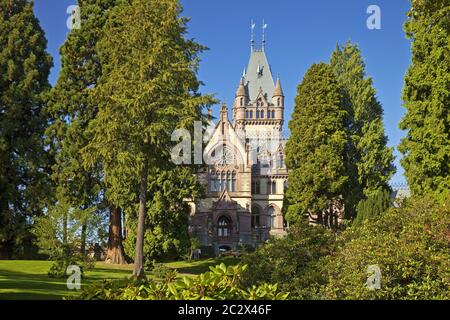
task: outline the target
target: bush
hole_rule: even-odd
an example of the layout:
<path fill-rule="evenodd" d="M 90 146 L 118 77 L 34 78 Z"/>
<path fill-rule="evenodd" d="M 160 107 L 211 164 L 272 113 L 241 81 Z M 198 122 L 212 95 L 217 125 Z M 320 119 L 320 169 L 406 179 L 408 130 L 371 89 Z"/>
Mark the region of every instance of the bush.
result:
<path fill-rule="evenodd" d="M 195 278 L 183 277 L 181 280 L 176 277 L 166 277 L 161 281 L 148 280 L 144 281 L 140 281 L 128 279 L 124 282 L 103 281 L 98 283 L 95 283 L 83 289 L 78 299 L 95 300 L 93 299 L 112 300 L 201 300 L 208 299 L 225 300 L 238 299 L 257 300 L 261 299 L 268 300 L 285 300 L 289 294 L 283 294 L 278 291 L 277 285 L 265 284 L 248 288 L 242 287 L 240 280 L 242 274 L 248 267 L 244 265 L 239 265 L 226 267 L 223 263 L 214 267 L 210 267 L 210 271 L 202 274 Z"/>
<path fill-rule="evenodd" d="M 379 189 L 375 192 L 359 202 L 356 209 L 357 215 L 353 223 L 355 225 L 361 225 L 363 221 L 368 219 L 372 220 L 374 219 L 378 219 L 382 213 L 383 213 L 392 206 L 392 201 L 391 197 L 390 190 Z"/>
<path fill-rule="evenodd" d="M 319 259 L 333 251 L 335 246 L 335 237 L 332 232 L 319 226 L 313 226 L 309 225 L 305 222 L 299 222 L 290 228 L 286 237 L 282 238 L 273 239 L 253 253 L 249 254 L 243 256 L 243 262 L 250 267 L 244 272 L 242 280 L 243 285 L 248 286 L 259 285 L 263 283 L 277 283 L 282 292 L 290 292 L 289 298 L 302 299 L 312 299 L 317 298 L 319 287 L 325 280 L 322 275 Z"/>
<path fill-rule="evenodd" d="M 450 299 L 450 255 L 449 251 L 450 239 L 450 208 L 448 203 L 439 204 L 431 198 L 426 197 L 417 199 L 408 199 L 403 207 L 390 209 L 377 220 L 365 220 L 360 227 L 351 227 L 344 232 L 340 240 L 344 243 L 341 249 L 335 254 L 323 260 L 326 267 L 328 282 L 323 291 L 323 297 L 329 299 Z M 369 276 L 367 267 L 371 265 L 377 265 L 381 272 L 381 289 L 371 290 L 365 285 Z"/>
<path fill-rule="evenodd" d="M 86 270 L 93 269 L 95 263 L 94 259 L 84 255 L 78 253 L 74 253 L 72 248 L 68 245 L 62 245 L 54 251 L 52 257 L 54 261 L 48 272 L 48 276 L 54 278 L 64 278 L 69 276 L 66 273 L 67 267 L 71 265 L 75 265 L 79 266 L 81 271 L 81 275 L 83 275 L 83 271 Z"/>

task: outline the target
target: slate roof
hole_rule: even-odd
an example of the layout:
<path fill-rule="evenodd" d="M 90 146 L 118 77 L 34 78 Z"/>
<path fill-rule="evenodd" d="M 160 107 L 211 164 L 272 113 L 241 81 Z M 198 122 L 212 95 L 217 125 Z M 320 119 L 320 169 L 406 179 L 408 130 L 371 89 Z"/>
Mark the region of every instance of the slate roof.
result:
<path fill-rule="evenodd" d="M 255 50 L 251 52 L 249 63 L 244 77 L 244 81 L 248 98 L 252 101 L 256 100 L 258 94 L 261 87 L 264 94 L 267 94 L 267 99 L 271 99 L 273 95 L 275 88 L 271 71 L 265 52 L 261 50 Z"/>

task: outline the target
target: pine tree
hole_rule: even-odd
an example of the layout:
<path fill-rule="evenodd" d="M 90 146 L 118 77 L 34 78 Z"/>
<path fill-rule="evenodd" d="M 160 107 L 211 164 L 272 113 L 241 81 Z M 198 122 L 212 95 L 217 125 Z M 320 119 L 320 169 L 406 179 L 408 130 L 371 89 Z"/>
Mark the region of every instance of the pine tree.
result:
<path fill-rule="evenodd" d="M 90 123 L 97 113 L 97 104 L 93 101 L 89 101 L 89 94 L 97 84 L 102 74 L 102 68 L 97 51 L 96 45 L 103 35 L 103 29 L 109 13 L 117 1 L 113 0 L 79 0 L 80 20 L 80 29 L 72 29 L 60 50 L 62 66 L 56 86 L 52 90 L 49 108 L 53 120 L 48 129 L 48 134 L 52 139 L 54 151 L 56 155 L 56 163 L 53 169 L 53 178 L 57 186 L 58 200 L 69 203 L 74 208 L 84 210 L 97 206 L 102 211 L 106 209 L 110 210 L 110 222 L 107 261 L 114 263 L 125 263 L 125 257 L 121 240 L 121 210 L 105 199 L 105 186 L 102 180 L 102 174 L 100 165 L 86 169 L 84 168 L 80 150 L 86 145 L 90 138 L 87 129 Z M 85 216 L 81 225 L 81 253 L 85 251 L 87 228 L 90 216 Z"/>
<path fill-rule="evenodd" d="M 412 40 L 412 62 L 406 75 L 403 91 L 403 99 L 406 113 L 400 124 L 400 129 L 407 130 L 407 134 L 399 146 L 399 150 L 403 153 L 404 157 L 401 162 L 412 193 L 418 195 L 431 192 L 437 194 L 450 191 L 450 29 L 450 3 L 446 0 L 425 0 L 421 1 L 413 0 L 411 9 L 408 14 L 409 18 L 405 24 L 405 30 L 408 38 Z"/>
<path fill-rule="evenodd" d="M 104 75 L 103 79 L 94 90 L 93 99 L 99 104 L 99 112 L 90 126 L 93 133 L 93 137 L 83 152 L 87 166 L 100 160 L 104 169 L 105 180 L 109 184 L 108 193 L 112 200 L 124 207 L 129 203 L 139 203 L 136 237 L 135 264 L 134 275 L 139 278 L 144 275 L 143 262 L 143 250 L 148 201 L 149 178 L 154 177 L 158 171 L 171 167 L 170 152 L 172 146 L 171 133 L 175 128 L 193 126 L 193 121 L 201 119 L 201 107 L 212 102 L 211 98 L 197 93 L 200 83 L 196 77 L 198 61 L 197 55 L 204 48 L 193 41 L 184 39 L 187 20 L 179 17 L 181 8 L 177 0 L 134 0 L 119 7 L 107 24 L 105 32 L 109 36 L 102 39 L 99 45 Z"/>
<path fill-rule="evenodd" d="M 337 46 L 331 57 L 330 64 L 336 76 L 344 98 L 344 108 L 348 111 L 350 116 L 347 123 L 349 136 L 348 155 L 348 169 L 357 174 L 352 175 L 351 184 L 352 195 L 347 203 L 346 210 L 352 212 L 359 201 L 381 190 L 390 190 L 388 183 L 395 171 L 393 163 L 393 149 L 387 147 L 387 138 L 384 131 L 383 120 L 383 109 L 376 97 L 376 93 L 372 79 L 365 74 L 365 65 L 359 48 L 348 41 L 344 47 Z"/>
<path fill-rule="evenodd" d="M 331 227 L 336 227 L 336 212 L 332 212 L 332 205 L 345 199 L 345 187 L 349 180 L 345 161 L 347 138 L 347 134 L 345 125 L 348 114 L 342 107 L 342 97 L 332 69 L 327 64 L 321 63 L 312 66 L 307 72 L 302 82 L 298 87 L 294 111 L 289 126 L 291 135 L 286 145 L 286 163 L 289 169 L 288 186 L 286 193 L 288 207 L 286 214 L 286 219 L 292 221 L 300 220 L 303 215 L 317 216 L 318 222 Z M 322 214 L 328 210 L 328 219 Z"/>
<path fill-rule="evenodd" d="M 46 52 L 47 41 L 37 19 L 34 15 L 32 2 L 24 0 L 0 0 L 0 259 L 10 257 L 17 245 L 28 233 L 30 217 L 41 214 L 51 188 L 48 177 L 49 160 L 42 142 L 46 119 L 43 111 L 44 103 L 44 94 L 49 88 L 48 77 L 52 62 L 50 55 Z"/>

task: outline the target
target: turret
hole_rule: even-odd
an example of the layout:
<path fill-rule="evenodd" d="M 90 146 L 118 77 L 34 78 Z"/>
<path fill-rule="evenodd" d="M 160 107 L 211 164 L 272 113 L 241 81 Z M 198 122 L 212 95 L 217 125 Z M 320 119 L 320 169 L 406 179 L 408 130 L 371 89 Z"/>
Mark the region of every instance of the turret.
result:
<path fill-rule="evenodd" d="M 273 98 L 273 103 L 275 107 L 275 119 L 280 120 L 284 119 L 283 118 L 284 104 L 284 96 L 281 84 L 280 79 L 277 79 L 277 80 L 274 91 Z"/>

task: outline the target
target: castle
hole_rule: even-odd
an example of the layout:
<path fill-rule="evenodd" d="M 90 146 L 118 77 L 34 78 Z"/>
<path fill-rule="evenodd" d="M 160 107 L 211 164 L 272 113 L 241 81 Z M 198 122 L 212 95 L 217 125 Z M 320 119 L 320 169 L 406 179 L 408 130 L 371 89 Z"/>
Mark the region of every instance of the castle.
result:
<path fill-rule="evenodd" d="M 212 254 L 216 254 L 224 250 L 234 250 L 240 244 L 254 247 L 273 236 L 284 235 L 286 226 L 282 213 L 284 193 L 287 183 L 287 171 L 284 160 L 284 147 L 286 140 L 282 138 L 282 129 L 284 118 L 284 95 L 279 78 L 274 84 L 271 69 L 264 50 L 264 41 L 261 49 L 255 49 L 252 35 L 250 61 L 239 82 L 232 109 L 232 119 L 229 119 L 227 105 L 222 105 L 218 122 L 214 123 L 211 116 L 211 129 L 207 137 L 207 143 L 204 153 L 208 161 L 207 169 L 199 173 L 198 177 L 206 189 L 206 197 L 191 204 L 190 233 L 199 239 L 204 249 Z"/>

